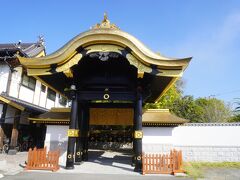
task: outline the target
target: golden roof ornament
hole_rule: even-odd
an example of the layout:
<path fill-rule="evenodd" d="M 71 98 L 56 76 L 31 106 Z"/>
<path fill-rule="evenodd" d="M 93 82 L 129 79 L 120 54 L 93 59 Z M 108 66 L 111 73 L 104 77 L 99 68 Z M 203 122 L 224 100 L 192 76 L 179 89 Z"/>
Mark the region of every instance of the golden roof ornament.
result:
<path fill-rule="evenodd" d="M 121 29 L 114 24 L 111 24 L 109 20 L 108 19 L 107 13 L 104 13 L 104 18 L 101 23 L 99 23 L 92 27 L 92 29 L 99 29 L 103 28 L 112 29 Z"/>

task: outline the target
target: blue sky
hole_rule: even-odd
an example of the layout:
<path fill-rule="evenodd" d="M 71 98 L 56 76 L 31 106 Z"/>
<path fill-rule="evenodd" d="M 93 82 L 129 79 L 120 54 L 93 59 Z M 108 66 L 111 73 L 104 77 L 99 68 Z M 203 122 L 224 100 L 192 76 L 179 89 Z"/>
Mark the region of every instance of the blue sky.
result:
<path fill-rule="evenodd" d="M 159 0 L 123 0 L 119 1 L 107 0 L 90 0 L 86 1 L 72 0 L 65 1 L 57 0 L 48 1 L 46 0 L 38 1 L 22 0 L 24 1 L 12 0 L 10 1 L 4 0 L 1 3 L 1 8 L 0 15 L 1 19 L 0 36 L 0 43 L 11 43 L 20 40 L 23 42 L 36 42 L 38 35 L 44 35 L 46 45 L 47 53 L 53 52 L 59 48 L 76 35 L 88 29 L 93 25 L 101 21 L 103 17 L 103 13 L 106 11 L 111 22 L 116 24 L 123 30 L 135 36 L 154 51 L 170 57 L 180 57 L 193 56 L 193 60 L 186 71 L 183 77 L 185 84 L 185 94 L 189 94 L 195 97 L 207 97 L 215 95 L 216 97 L 232 103 L 236 100 L 233 98 L 240 98 L 240 1 L 227 0 L 167 0 L 163 1 Z"/>

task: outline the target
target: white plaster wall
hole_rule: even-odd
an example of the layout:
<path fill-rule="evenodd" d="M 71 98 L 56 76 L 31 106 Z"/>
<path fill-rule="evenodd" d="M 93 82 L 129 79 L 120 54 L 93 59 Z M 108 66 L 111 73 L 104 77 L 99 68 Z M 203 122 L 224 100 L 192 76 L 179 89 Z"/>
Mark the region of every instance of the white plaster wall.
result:
<path fill-rule="evenodd" d="M 183 154 L 184 161 L 208 161 L 212 162 L 221 161 L 240 161 L 240 141 L 237 140 L 240 136 L 240 126 L 235 126 L 191 126 L 167 127 L 143 127 L 143 151 L 151 153 L 169 153 L 171 149 L 177 149 L 182 150 Z"/>
<path fill-rule="evenodd" d="M 148 144 L 172 144 L 173 142 L 173 137 L 172 135 L 173 127 L 143 127 L 143 135 L 144 133 L 143 139 L 143 143 Z"/>
<path fill-rule="evenodd" d="M 55 150 L 60 149 L 60 156 L 59 161 L 60 165 L 61 165 L 65 166 L 67 153 L 67 143 L 68 139 L 67 135 L 67 131 L 69 128 L 69 126 L 65 126 L 51 125 L 47 125 L 46 135 L 45 140 L 45 146 L 47 146 L 47 149 L 50 150 Z"/>
<path fill-rule="evenodd" d="M 172 142 L 176 145 L 182 145 L 209 146 L 240 146 L 240 141 L 236 141 L 237 136 L 238 137 L 240 138 L 240 126 L 180 126 L 173 129 L 173 134 L 174 142 Z"/>
<path fill-rule="evenodd" d="M 47 92 L 47 88 L 46 86 L 46 91 L 44 92 L 41 91 L 40 94 L 39 102 L 39 106 L 44 107 L 46 106 Z"/>
<path fill-rule="evenodd" d="M 24 86 L 21 86 L 20 88 L 19 95 L 19 99 L 23 100 L 30 103 L 33 103 L 34 91 Z"/>
<path fill-rule="evenodd" d="M 40 98 L 38 97 L 40 97 L 41 89 L 41 82 L 37 80 L 36 81 L 36 85 L 33 99 L 33 103 L 37 105 L 39 105 Z"/>
<path fill-rule="evenodd" d="M 6 92 L 7 87 L 7 83 L 9 74 L 9 68 L 6 64 L 0 63 L 0 93 L 2 92 Z"/>
<path fill-rule="evenodd" d="M 50 108 L 55 107 L 55 101 L 53 101 L 47 98 L 46 101 L 46 108 L 48 109 L 52 109 Z"/>
<path fill-rule="evenodd" d="M 16 70 L 12 73 L 12 75 L 10 87 L 9 95 L 14 97 L 18 98 L 18 96 L 21 85 L 20 82 L 21 84 L 22 67 L 18 67 L 14 69 Z"/>

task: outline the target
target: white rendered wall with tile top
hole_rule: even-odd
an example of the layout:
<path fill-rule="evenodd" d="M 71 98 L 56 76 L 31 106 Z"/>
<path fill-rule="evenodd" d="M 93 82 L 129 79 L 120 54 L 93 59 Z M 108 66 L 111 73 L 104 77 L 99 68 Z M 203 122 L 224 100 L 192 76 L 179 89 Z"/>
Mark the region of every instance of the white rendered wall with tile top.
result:
<path fill-rule="evenodd" d="M 143 151 L 151 153 L 168 153 L 172 148 L 178 149 L 183 151 L 183 157 L 185 161 L 201 161 L 220 162 L 224 161 L 239 162 L 240 160 L 240 141 L 237 140 L 240 136 L 240 123 L 234 123 L 218 124 L 212 125 L 214 124 L 203 123 L 205 124 L 193 125 L 195 126 L 190 125 L 174 127 L 143 127 Z"/>

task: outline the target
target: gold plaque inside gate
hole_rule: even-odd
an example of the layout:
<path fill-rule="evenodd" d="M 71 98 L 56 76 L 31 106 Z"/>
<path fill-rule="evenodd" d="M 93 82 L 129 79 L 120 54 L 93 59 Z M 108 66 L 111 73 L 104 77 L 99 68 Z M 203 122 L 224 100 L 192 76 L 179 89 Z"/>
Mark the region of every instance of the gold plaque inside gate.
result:
<path fill-rule="evenodd" d="M 90 125 L 133 125 L 133 109 L 131 108 L 90 108 Z"/>

